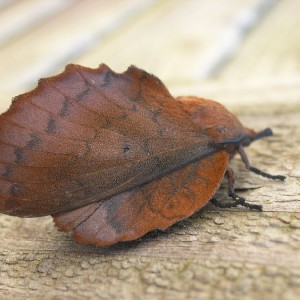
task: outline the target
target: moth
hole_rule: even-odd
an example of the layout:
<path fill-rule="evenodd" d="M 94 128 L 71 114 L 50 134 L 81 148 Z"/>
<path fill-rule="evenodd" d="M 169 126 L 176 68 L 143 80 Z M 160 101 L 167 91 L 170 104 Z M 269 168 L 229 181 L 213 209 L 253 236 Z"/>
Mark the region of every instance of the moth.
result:
<path fill-rule="evenodd" d="M 215 101 L 194 97 L 173 97 L 158 78 L 134 66 L 129 67 L 124 73 L 116 73 L 104 64 L 94 69 L 71 64 L 59 75 L 41 80 L 34 90 L 16 97 L 8 111 L 0 115 L 0 213 L 22 217 L 37 217 L 51 215 L 59 229 L 72 233 L 78 243 L 108 246 L 118 242 L 138 239 L 150 231 L 157 229 L 164 230 L 180 220 L 188 217 L 211 201 L 221 207 L 245 206 L 251 209 L 262 210 L 260 205 L 250 204 L 236 194 L 234 187 L 234 174 L 228 163 L 238 153 L 247 169 L 259 175 L 276 180 L 284 180 L 284 176 L 268 174 L 250 165 L 244 147 L 261 138 L 272 135 L 271 128 L 256 132 L 243 126 L 238 119 L 223 106 Z M 228 180 L 228 196 L 233 199 L 229 204 L 222 203 L 214 196 L 225 176 Z"/>

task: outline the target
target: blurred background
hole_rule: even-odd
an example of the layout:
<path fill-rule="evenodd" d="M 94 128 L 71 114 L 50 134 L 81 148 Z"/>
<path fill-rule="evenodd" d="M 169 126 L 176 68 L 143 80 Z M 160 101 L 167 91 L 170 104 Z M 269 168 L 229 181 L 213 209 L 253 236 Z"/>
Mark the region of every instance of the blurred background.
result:
<path fill-rule="evenodd" d="M 104 249 L 75 245 L 71 238 L 55 229 L 51 218 L 21 219 L 0 215 L 0 299 L 164 299 L 271 299 L 298 300 L 300 293 L 300 125 L 300 0 L 83 0 L 0 0 L 0 113 L 8 108 L 13 97 L 34 88 L 40 78 L 51 76 L 62 72 L 66 64 L 75 63 L 94 68 L 104 62 L 117 72 L 124 72 L 131 63 L 156 75 L 165 83 L 174 96 L 190 94 L 218 100 L 237 114 L 244 124 L 258 130 L 268 127 L 274 128 L 275 136 L 255 143 L 247 151 L 253 165 L 273 174 L 287 175 L 287 182 L 281 184 L 249 174 L 238 160 L 235 165 L 237 184 L 248 201 L 265 206 L 262 214 L 244 209 L 228 210 L 216 209 L 211 205 L 164 233 L 154 233 L 131 245 L 119 245 L 112 249 Z"/>
<path fill-rule="evenodd" d="M 174 95 L 189 94 L 212 98 L 230 105 L 261 103 L 265 101 L 282 103 L 299 101 L 300 71 L 300 0 L 294 0 L 180 0 L 114 0 L 110 1 L 102 0 L 0 0 L 0 111 L 7 109 L 13 97 L 35 87 L 39 78 L 51 76 L 62 71 L 67 63 L 75 63 L 94 68 L 103 62 L 109 65 L 114 71 L 123 72 L 131 63 L 158 76 L 167 86 Z"/>

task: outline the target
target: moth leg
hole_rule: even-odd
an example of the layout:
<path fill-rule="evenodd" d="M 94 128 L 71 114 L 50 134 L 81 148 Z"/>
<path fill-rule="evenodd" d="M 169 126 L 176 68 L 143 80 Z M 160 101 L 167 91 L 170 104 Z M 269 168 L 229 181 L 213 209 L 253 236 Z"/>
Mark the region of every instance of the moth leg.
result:
<path fill-rule="evenodd" d="M 228 196 L 234 200 L 235 202 L 232 203 L 237 203 L 237 204 L 248 208 L 252 210 L 255 210 L 262 211 L 262 207 L 261 205 L 251 204 L 247 202 L 246 203 L 246 199 L 238 195 L 235 191 L 234 187 L 235 179 L 233 170 L 230 168 L 229 167 L 226 171 L 226 175 L 228 182 Z"/>
<path fill-rule="evenodd" d="M 210 201 L 211 203 L 217 207 L 222 208 L 231 208 L 236 207 L 239 205 L 249 208 L 251 210 L 253 210 L 262 211 L 262 207 L 261 205 L 251 204 L 247 202 L 246 202 L 245 198 L 241 197 L 236 194 L 231 197 L 235 200 L 233 202 L 227 203 L 220 201 L 213 197 Z"/>
<path fill-rule="evenodd" d="M 235 179 L 233 170 L 230 168 L 228 168 L 225 173 L 228 181 L 228 196 L 234 200 L 234 201 L 229 203 L 225 203 L 216 199 L 217 198 L 212 198 L 211 201 L 216 207 L 225 208 L 229 208 L 236 207 L 239 205 L 249 208 L 249 209 L 254 210 L 262 211 L 262 207 L 261 205 L 251 204 L 247 202 L 246 203 L 246 199 L 240 196 L 235 192 L 234 187 Z"/>
<path fill-rule="evenodd" d="M 210 202 L 215 206 L 221 208 L 228 208 L 237 207 L 239 205 L 243 205 L 245 199 L 241 198 L 238 200 L 233 201 L 235 202 L 225 203 L 223 201 L 219 201 L 219 200 L 213 197 L 214 198 L 211 198 Z"/>
<path fill-rule="evenodd" d="M 234 187 L 235 181 L 234 172 L 232 168 L 228 167 L 225 174 L 227 178 L 228 184 L 228 196 L 231 197 L 233 196 L 231 195 L 235 195 L 235 193 Z"/>
<path fill-rule="evenodd" d="M 238 150 L 239 153 L 242 160 L 245 165 L 245 167 L 254 173 L 263 177 L 265 177 L 274 180 L 279 180 L 284 181 L 286 177 L 281 175 L 272 175 L 262 171 L 256 168 L 251 166 L 248 159 L 247 155 L 243 147 L 241 145 Z"/>

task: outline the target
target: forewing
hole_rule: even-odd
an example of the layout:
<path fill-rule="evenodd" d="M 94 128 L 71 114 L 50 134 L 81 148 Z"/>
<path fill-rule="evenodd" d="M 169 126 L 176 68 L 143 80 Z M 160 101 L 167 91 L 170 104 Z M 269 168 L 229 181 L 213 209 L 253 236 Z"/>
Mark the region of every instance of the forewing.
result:
<path fill-rule="evenodd" d="M 23 216 L 39 216 L 72 209 L 107 198 L 141 185 L 213 152 L 212 148 L 208 146 L 209 138 L 196 128 L 182 108 L 182 103 L 174 99 L 160 81 L 155 77 L 134 67 L 121 74 L 117 74 L 103 64 L 97 69 L 90 69 L 70 64 L 62 74 L 48 79 L 42 79 L 36 89 L 15 99 L 9 111 L 0 116 L 0 211 L 9 214 Z"/>

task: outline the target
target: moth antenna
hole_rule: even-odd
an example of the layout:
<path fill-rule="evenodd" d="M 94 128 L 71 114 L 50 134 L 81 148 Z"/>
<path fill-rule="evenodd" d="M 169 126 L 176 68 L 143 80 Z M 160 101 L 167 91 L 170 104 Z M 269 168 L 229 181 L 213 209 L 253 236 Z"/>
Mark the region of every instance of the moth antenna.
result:
<path fill-rule="evenodd" d="M 214 142 L 210 144 L 217 149 L 222 149 L 229 145 L 233 145 L 237 147 L 242 146 L 240 145 L 247 146 L 251 143 L 257 140 L 268 136 L 272 136 L 273 134 L 272 130 L 269 128 L 267 128 L 263 130 L 257 133 L 256 133 L 253 131 L 252 135 L 251 133 L 240 136 L 238 138 L 234 139 L 226 140 L 219 142 Z M 249 132 L 252 130 L 248 130 Z"/>
<path fill-rule="evenodd" d="M 254 136 L 253 141 L 269 136 L 272 136 L 273 134 L 273 132 L 271 128 L 267 128 L 259 132 Z"/>

